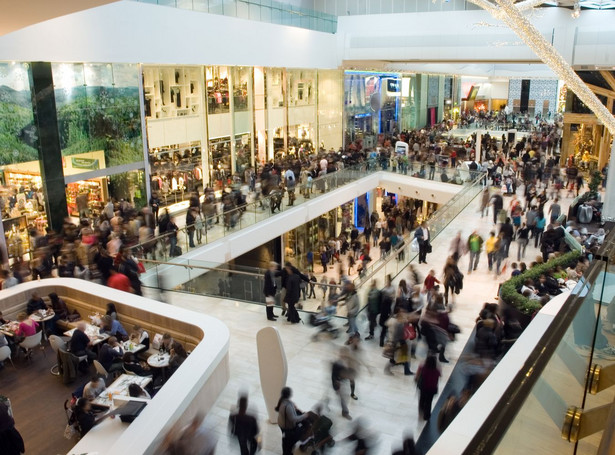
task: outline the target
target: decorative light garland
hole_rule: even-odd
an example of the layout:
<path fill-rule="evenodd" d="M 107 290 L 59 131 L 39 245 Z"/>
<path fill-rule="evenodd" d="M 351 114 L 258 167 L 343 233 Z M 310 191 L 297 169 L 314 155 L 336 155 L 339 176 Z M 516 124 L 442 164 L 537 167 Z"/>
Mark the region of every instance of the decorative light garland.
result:
<path fill-rule="evenodd" d="M 615 137 L 615 118 L 576 73 L 568 63 L 559 53 L 542 35 L 530 21 L 521 13 L 519 6 L 528 5 L 530 1 L 539 5 L 538 1 L 528 0 L 515 5 L 511 0 L 494 0 L 499 7 L 485 0 L 468 0 L 491 13 L 495 18 L 504 22 L 557 76 L 567 84 L 568 89 L 572 90 L 580 100 L 584 102 L 609 131 Z"/>

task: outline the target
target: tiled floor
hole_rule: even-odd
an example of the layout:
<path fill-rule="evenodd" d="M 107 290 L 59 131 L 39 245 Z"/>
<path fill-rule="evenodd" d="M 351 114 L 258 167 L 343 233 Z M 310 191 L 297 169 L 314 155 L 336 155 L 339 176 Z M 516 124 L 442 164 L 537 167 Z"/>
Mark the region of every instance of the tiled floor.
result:
<path fill-rule="evenodd" d="M 264 307 L 250 304 L 178 293 L 169 293 L 166 298 L 172 304 L 207 313 L 224 321 L 231 330 L 230 361 L 232 378 L 207 419 L 216 430 L 219 438 L 218 449 L 220 453 L 238 453 L 238 447 L 234 449 L 226 431 L 229 411 L 236 401 L 239 391 L 249 391 L 252 406 L 259 417 L 263 438 L 263 454 L 281 454 L 281 436 L 277 425 L 266 423 L 266 415 L 259 381 L 255 337 L 257 330 L 270 324 L 265 318 Z M 403 434 L 409 432 L 417 436 L 421 428 L 417 414 L 418 395 L 412 377 L 404 376 L 400 366 L 393 376 L 385 376 L 382 371 L 386 361 L 381 355 L 381 350 L 375 340 L 363 342 L 363 358 L 371 371 L 362 371 L 357 383 L 358 401 L 348 400 L 352 417 L 364 416 L 369 427 L 377 437 L 378 449 L 373 453 L 386 454 L 399 445 Z M 274 325 L 280 330 L 289 366 L 288 385 L 295 390 L 294 400 L 301 409 L 307 410 L 323 399 L 330 399 L 328 415 L 334 420 L 333 434 L 338 440 L 349 434 L 353 423 L 342 419 L 339 403 L 333 394 L 330 382 L 330 367 L 344 339 L 312 341 L 311 336 L 316 330 L 306 325 L 291 326 L 279 319 Z M 442 388 L 472 329 L 479 311 L 485 301 L 494 301 L 499 282 L 509 275 L 510 269 L 500 278 L 488 273 L 486 257 L 483 252 L 478 271 L 466 276 L 463 288 L 450 319 L 463 329 L 457 341 L 447 346 L 447 356 L 452 362 L 442 366 Z M 433 253 L 428 256 L 429 265 L 417 266 L 423 278 L 432 267 L 439 277 L 448 252 L 450 239 L 460 230 L 465 238 L 476 228 L 485 238 L 493 227 L 490 217 L 480 218 L 478 211 L 478 197 L 446 229 L 433 245 Z M 328 454 L 346 454 L 350 452 L 348 444 L 340 442 Z M 418 360 L 412 362 L 413 372 L 425 356 L 425 346 L 420 344 L 417 353 Z M 527 249 L 526 260 L 530 263 L 539 252 L 531 246 Z M 362 315 L 359 326 L 365 335 L 366 319 Z M 468 257 L 463 257 L 460 266 L 466 272 Z M 516 245 L 512 245 L 511 254 L 516 254 Z"/>

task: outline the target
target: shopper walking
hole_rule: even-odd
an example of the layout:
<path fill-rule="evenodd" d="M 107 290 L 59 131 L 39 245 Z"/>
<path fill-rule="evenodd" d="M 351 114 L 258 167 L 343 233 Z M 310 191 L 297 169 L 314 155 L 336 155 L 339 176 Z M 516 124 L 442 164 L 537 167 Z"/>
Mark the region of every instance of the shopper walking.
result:
<path fill-rule="evenodd" d="M 517 255 L 517 261 L 521 261 L 522 258 L 525 258 L 525 253 L 529 240 L 529 236 L 530 230 L 524 221 L 518 231 L 517 229 L 516 238 L 518 246 Z"/>
<path fill-rule="evenodd" d="M 240 396 L 238 404 L 238 409 L 237 413 L 233 414 L 229 417 L 229 425 L 231 430 L 231 434 L 237 438 L 239 445 L 241 455 L 254 455 L 258 449 L 257 436 L 259 432 L 259 428 L 257 420 L 255 417 L 247 413 L 248 400 L 247 396 Z"/>
<path fill-rule="evenodd" d="M 295 306 L 299 301 L 301 294 L 301 280 L 309 283 L 309 278 L 302 274 L 295 268 L 291 264 L 287 263 L 285 269 L 287 274 L 286 283 L 286 292 L 284 298 L 287 305 L 287 321 L 293 324 L 301 322 L 301 320 Z"/>
<path fill-rule="evenodd" d="M 278 424 L 282 432 L 282 455 L 292 455 L 294 446 L 299 439 L 300 435 L 298 430 L 298 424 L 309 416 L 307 413 L 302 413 L 291 400 L 292 394 L 292 389 L 288 387 L 284 387 L 281 392 L 281 396 L 275 409 L 278 413 Z"/>
<path fill-rule="evenodd" d="M 467 246 L 469 253 L 468 275 L 473 271 L 476 271 L 479 261 L 483 243 L 484 243 L 483 238 L 474 230 L 468 239 Z"/>
<path fill-rule="evenodd" d="M 431 252 L 430 233 L 426 222 L 423 222 L 420 227 L 415 230 L 414 236 L 417 240 L 419 247 L 419 264 L 423 263 L 427 265 L 426 258 L 427 254 Z"/>
<path fill-rule="evenodd" d="M 377 322 L 378 315 L 380 314 L 381 297 L 381 293 L 377 286 L 377 281 L 373 280 L 371 284 L 367 299 L 367 308 L 369 324 L 369 335 L 364 339 L 369 340 L 374 339 L 374 332 Z"/>
<path fill-rule="evenodd" d="M 438 393 L 438 384 L 441 373 L 437 365 L 436 357 L 430 354 L 427 358 L 424 364 L 420 366 L 417 371 L 415 379 L 419 392 L 419 417 L 426 421 L 430 420 L 433 397 Z"/>
<path fill-rule="evenodd" d="M 276 277 L 281 275 L 277 263 L 272 260 L 269 264 L 269 269 L 265 272 L 264 281 L 263 293 L 265 297 L 266 309 L 266 315 L 268 320 L 273 321 L 277 321 L 277 315 L 274 314 L 275 298 L 277 291 Z"/>

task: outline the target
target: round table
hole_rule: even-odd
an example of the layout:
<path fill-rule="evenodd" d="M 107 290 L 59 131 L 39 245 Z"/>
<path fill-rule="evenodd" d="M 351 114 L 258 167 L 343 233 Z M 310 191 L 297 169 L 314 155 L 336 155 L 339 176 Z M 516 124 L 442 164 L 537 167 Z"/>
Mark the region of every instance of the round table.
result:
<path fill-rule="evenodd" d="M 148 365 L 154 368 L 165 368 L 169 366 L 170 354 L 166 353 L 160 354 L 159 352 L 148 357 L 147 361 Z"/>
<path fill-rule="evenodd" d="M 45 328 L 45 322 L 50 320 L 54 318 L 55 314 L 52 310 L 48 310 L 45 314 L 46 315 L 42 315 L 39 310 L 31 315 L 30 314 L 30 318 L 35 321 L 41 323 L 42 336 L 43 340 L 47 340 L 47 336 Z"/>

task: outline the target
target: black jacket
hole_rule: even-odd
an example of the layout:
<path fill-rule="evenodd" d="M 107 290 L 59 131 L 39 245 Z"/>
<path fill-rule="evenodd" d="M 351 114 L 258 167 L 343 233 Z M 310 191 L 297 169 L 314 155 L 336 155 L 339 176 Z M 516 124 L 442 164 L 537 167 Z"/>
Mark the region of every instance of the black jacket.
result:
<path fill-rule="evenodd" d="M 282 275 L 280 271 L 273 272 L 269 270 L 265 272 L 263 292 L 266 297 L 271 296 L 275 296 L 277 291 L 277 285 L 275 279 L 275 277 Z"/>

